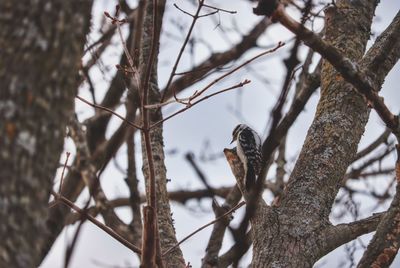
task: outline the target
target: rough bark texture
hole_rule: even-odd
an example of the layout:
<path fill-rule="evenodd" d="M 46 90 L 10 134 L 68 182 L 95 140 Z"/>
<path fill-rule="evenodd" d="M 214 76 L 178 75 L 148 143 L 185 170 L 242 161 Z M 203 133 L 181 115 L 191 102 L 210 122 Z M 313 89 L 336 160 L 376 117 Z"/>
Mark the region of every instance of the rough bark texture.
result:
<path fill-rule="evenodd" d="M 105 132 L 111 117 L 109 113 L 99 113 L 85 122 L 87 129 L 87 141 L 91 154 L 91 158 L 84 160 L 91 162 L 95 167 L 97 172 L 108 164 L 108 160 L 115 154 L 123 143 L 124 139 L 118 139 L 112 144 L 109 143 L 110 140 L 105 140 Z M 62 195 L 73 202 L 78 198 L 85 186 L 80 172 L 83 168 L 84 163 L 81 159 L 75 158 L 71 168 L 65 177 L 62 189 Z M 42 250 L 42 258 L 44 258 L 58 236 L 64 228 L 64 222 L 69 212 L 69 208 L 65 206 L 55 206 L 50 209 L 49 217 L 47 221 L 49 232 L 46 241 L 47 241 Z M 115 108 L 119 102 L 122 95 L 125 91 L 127 83 L 123 81 L 128 79 L 120 72 L 118 71 L 110 83 L 109 89 L 106 94 L 101 103 L 102 107 Z M 131 127 L 126 124 L 122 123 L 113 136 L 126 136 Z M 133 121 L 135 117 L 134 107 L 130 107 L 127 111 L 126 120 Z M 126 42 L 128 48 L 132 46 L 133 38 L 133 23 L 130 26 L 130 33 Z M 139 102 L 133 89 L 128 97 L 130 102 Z M 120 65 L 124 67 L 127 63 L 126 56 L 121 56 Z M 106 144 L 112 150 L 105 150 Z M 133 105 L 138 106 L 134 103 Z"/>
<path fill-rule="evenodd" d="M 366 54 L 363 59 L 361 66 L 364 72 L 370 77 L 373 84 L 377 89 L 380 89 L 388 72 L 390 71 L 397 62 L 400 56 L 400 10 L 391 23 L 383 33 L 378 37 L 376 41 Z"/>
<path fill-rule="evenodd" d="M 329 63 L 324 62 L 322 71 L 321 96 L 314 120 L 309 130 L 297 163 L 292 173 L 287 187 L 282 197 L 280 206 L 266 212 L 264 216 L 264 222 L 257 225 L 252 224 L 254 237 L 253 265 L 257 267 L 310 267 L 327 252 L 324 251 L 326 241 L 323 240 L 321 234 L 325 228 L 329 226 L 329 216 L 333 202 L 339 188 L 339 183 L 355 154 L 369 114 L 365 99 L 343 80 Z M 337 1 L 336 6 L 329 9 L 326 15 L 326 37 L 328 42 L 342 51 L 345 55 L 353 60 L 358 61 L 363 55 L 369 34 L 376 1 Z"/>
<path fill-rule="evenodd" d="M 91 1 L 51 1 L 40 0 L 36 1 L 0 1 L 0 8 L 0 79 L 1 83 L 0 98 L 0 161 L 1 165 L 0 172 L 0 217 L 2 221 L 0 228 L 0 236 L 2 240 L 0 247 L 0 267 L 33 267 L 38 264 L 40 247 L 44 241 L 46 229 L 45 222 L 50 191 L 60 155 L 62 151 L 67 118 L 73 111 L 74 98 L 76 93 L 78 72 L 86 34 L 89 29 Z"/>
<path fill-rule="evenodd" d="M 167 182 L 166 169 L 164 161 L 165 157 L 164 151 L 163 130 L 162 123 L 158 126 L 150 131 L 151 145 L 153 156 L 156 184 L 157 208 L 158 225 L 161 248 L 161 252 L 164 252 L 177 243 L 168 196 L 167 188 L 166 186 Z M 150 53 L 152 28 L 153 19 L 152 15 L 152 1 L 149 1 L 144 20 L 141 53 L 141 70 L 144 70 L 146 64 Z M 158 103 L 161 98 L 160 92 L 157 81 L 157 61 L 155 61 L 150 79 L 149 96 L 149 104 Z M 165 267 L 186 267 L 181 250 L 178 246 L 176 249 L 171 252 L 163 259 Z M 144 141 L 142 136 L 143 172 L 145 176 L 146 190 L 147 196 L 149 189 L 149 170 Z M 165 0 L 158 0 L 158 23 L 155 27 L 161 29 L 162 20 L 165 4 Z M 160 110 L 151 110 L 149 114 L 150 124 L 158 121 L 162 119 L 162 115 Z M 155 40 L 157 47 L 159 40 Z"/>

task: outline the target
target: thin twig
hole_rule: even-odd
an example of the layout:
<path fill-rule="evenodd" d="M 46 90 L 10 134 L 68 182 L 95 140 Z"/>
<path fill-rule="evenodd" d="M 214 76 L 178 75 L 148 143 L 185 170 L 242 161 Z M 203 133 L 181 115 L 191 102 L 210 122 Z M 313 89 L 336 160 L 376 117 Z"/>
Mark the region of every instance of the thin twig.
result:
<path fill-rule="evenodd" d="M 60 181 L 59 189 L 58 193 L 61 194 L 62 185 L 63 185 L 64 174 L 68 161 L 70 154 L 70 152 L 66 152 L 66 158 L 63 168 Z"/>
<path fill-rule="evenodd" d="M 206 14 L 200 15 L 199 14 L 199 18 L 207 17 L 215 14 L 219 12 L 218 10 L 211 12 Z"/>
<path fill-rule="evenodd" d="M 246 65 L 263 56 L 274 52 L 285 45 L 285 43 L 283 42 L 278 42 L 278 44 L 273 48 L 263 52 L 255 56 L 236 67 L 230 71 L 222 75 L 214 80 L 202 89 L 198 91 L 197 91 L 191 96 L 185 99 L 181 99 L 177 100 L 175 97 L 175 102 L 177 102 L 179 102 L 186 105 L 190 107 L 199 102 L 201 101 L 197 101 L 196 103 L 191 103 L 194 99 L 198 97 L 214 85 L 228 76 L 232 74 L 240 69 Z M 150 108 L 161 107 L 168 104 L 173 103 L 174 101 L 169 100 L 169 101 L 152 106 L 148 107 Z M 178 113 L 182 112 L 187 109 L 184 108 L 173 115 L 175 115 Z M 167 86 L 164 91 L 165 94 L 167 88 Z M 164 121 L 167 119 L 166 117 Z M 158 121 L 157 124 L 159 123 Z"/>
<path fill-rule="evenodd" d="M 204 229 L 222 219 L 236 210 L 245 204 L 245 201 L 243 201 L 241 202 L 235 206 L 219 217 L 208 223 L 202 226 L 191 233 L 185 237 L 175 245 L 173 246 L 164 253 L 163 252 L 163 257 L 169 253 L 174 249 L 187 240 L 191 237 L 199 232 Z"/>
<path fill-rule="evenodd" d="M 203 4 L 203 6 L 209 8 L 213 9 L 227 13 L 231 14 L 235 14 L 238 12 L 236 11 L 232 11 L 216 7 L 205 4 Z"/>
<path fill-rule="evenodd" d="M 174 96 L 172 92 L 180 93 L 184 89 L 203 79 L 207 76 L 216 71 L 215 67 L 219 70 L 222 68 L 217 66 L 223 66 L 235 60 L 244 55 L 245 52 L 250 50 L 251 48 L 258 47 L 257 41 L 263 33 L 272 23 L 269 19 L 265 18 L 255 25 L 253 29 L 243 36 L 241 41 L 236 44 L 226 51 L 219 53 L 213 53 L 210 57 L 206 59 L 191 70 L 175 74 L 182 74 L 184 75 L 174 80 L 168 87 L 168 93 L 164 87 L 162 95 L 165 97 L 161 102 Z"/>
<path fill-rule="evenodd" d="M 240 69 L 244 66 L 249 64 L 255 60 L 263 56 L 274 52 L 285 45 L 285 43 L 283 42 L 278 42 L 278 44 L 273 48 L 263 52 L 255 56 L 236 67 L 230 71 L 222 75 L 210 83 L 205 87 L 199 91 L 196 91 L 190 98 L 191 101 L 199 96 L 211 87 L 220 81 L 232 74 Z"/>
<path fill-rule="evenodd" d="M 200 12 L 203 6 L 204 0 L 200 0 L 195 15 L 188 14 L 193 17 L 193 19 L 188 32 L 178 54 L 178 55 L 172 68 L 169 78 L 162 96 L 160 102 L 164 102 L 165 97 L 168 91 L 168 90 L 173 78 L 176 74 L 176 70 L 187 44 L 188 44 L 191 35 Z M 176 96 L 176 92 L 174 89 L 173 95 L 175 100 L 179 101 L 178 100 Z M 174 4 L 175 7 L 179 9 L 179 7 Z M 185 13 L 187 12 L 181 11 Z"/>
<path fill-rule="evenodd" d="M 353 161 L 354 162 L 362 158 L 367 155 L 374 150 L 380 145 L 384 143 L 387 143 L 387 141 L 391 133 L 390 129 L 387 128 L 380 136 L 369 145 L 365 148 L 357 153 Z"/>
<path fill-rule="evenodd" d="M 123 47 L 124 53 L 128 61 L 129 66 L 131 69 L 130 73 L 132 73 L 132 75 L 136 83 L 138 88 L 139 88 L 140 82 L 140 78 L 138 73 L 139 73 L 137 69 L 133 59 L 128 49 L 122 33 L 121 26 L 122 25 L 128 21 L 125 19 L 119 20 L 118 18 L 120 7 L 118 4 L 116 7 L 116 15 L 115 17 L 111 16 L 108 12 L 104 12 L 104 15 L 111 20 L 111 21 L 114 26 L 115 24 L 118 31 L 119 36 Z"/>
<path fill-rule="evenodd" d="M 217 208 L 221 208 L 220 207 L 217 201 L 214 196 L 216 195 L 214 190 L 213 187 L 211 187 L 205 175 L 201 170 L 195 161 L 194 156 L 195 155 L 191 152 L 190 152 L 185 155 L 185 157 L 186 159 L 193 168 L 197 175 L 204 185 L 209 192 L 210 192 L 213 203 L 213 205 L 217 206 Z"/>
<path fill-rule="evenodd" d="M 131 72 L 137 87 L 138 88 L 140 88 L 140 78 L 139 73 L 136 67 L 135 66 L 134 61 L 131 55 L 130 54 L 125 41 L 122 34 L 121 27 L 121 23 L 117 22 L 116 24 L 121 42 L 122 43 L 124 52 L 128 60 L 129 66 L 131 68 Z M 140 89 L 139 91 L 139 96 L 140 94 Z"/>
<path fill-rule="evenodd" d="M 379 223 L 376 229 L 376 232 L 371 240 L 360 261 L 356 267 L 389 267 L 397 254 L 399 249 L 400 235 L 398 230 L 400 225 L 400 152 L 400 148 L 399 144 L 396 144 L 397 158 L 395 164 L 395 173 L 397 185 L 396 188 L 396 193 L 389 208 Z"/>
<path fill-rule="evenodd" d="M 174 99 L 171 99 L 162 103 L 158 103 L 147 105 L 144 107 L 147 109 L 157 109 L 167 105 L 169 104 L 176 103 L 178 102 Z M 189 101 L 191 99 L 189 98 L 183 98 L 179 100 L 185 101 Z"/>
<path fill-rule="evenodd" d="M 122 237 L 113 230 L 107 226 L 100 222 L 95 218 L 88 214 L 84 213 L 84 211 L 69 200 L 61 195 L 57 194 L 56 192 L 52 191 L 51 193 L 57 201 L 59 201 L 70 208 L 78 213 L 82 216 L 85 217 L 91 222 L 97 226 L 122 244 L 131 250 L 136 253 L 141 254 L 141 249 L 132 244 L 124 238 Z"/>
<path fill-rule="evenodd" d="M 175 3 L 173 4 L 175 8 L 176 8 L 183 13 L 193 18 L 195 18 L 197 15 L 197 11 L 195 15 L 193 15 L 190 13 L 186 11 L 181 8 Z"/>
<path fill-rule="evenodd" d="M 98 40 L 87 46 L 87 47 L 84 52 L 85 53 L 86 53 L 99 44 L 111 39 L 116 29 L 116 25 L 114 24 L 112 24 L 103 34 Z M 125 20 L 127 22 L 132 22 L 135 18 L 138 12 L 137 12 L 135 8 L 128 16 Z"/>
<path fill-rule="evenodd" d="M 189 109 L 195 105 L 209 98 L 219 94 L 223 93 L 227 91 L 241 87 L 251 82 L 251 81 L 246 79 L 246 80 L 237 84 L 233 86 L 219 91 L 212 94 L 206 96 L 199 100 L 194 103 L 191 103 L 187 105 L 187 106 L 176 112 L 151 125 L 150 128 L 151 129 L 166 121 L 179 114 Z"/>
<path fill-rule="evenodd" d="M 128 120 L 127 120 L 122 116 L 110 109 L 106 107 L 100 105 L 94 104 L 81 97 L 77 95 L 76 98 L 85 103 L 95 108 L 103 110 L 108 112 L 116 116 L 126 123 L 135 128 L 142 130 L 143 128 L 133 123 Z"/>

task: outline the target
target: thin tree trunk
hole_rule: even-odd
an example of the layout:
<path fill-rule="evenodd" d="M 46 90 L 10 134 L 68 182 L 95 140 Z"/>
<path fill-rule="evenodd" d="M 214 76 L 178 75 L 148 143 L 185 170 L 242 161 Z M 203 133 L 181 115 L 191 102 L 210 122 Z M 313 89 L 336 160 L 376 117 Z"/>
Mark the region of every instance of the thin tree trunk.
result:
<path fill-rule="evenodd" d="M 163 127 L 161 123 L 160 125 L 150 131 L 150 139 L 153 157 L 154 170 L 155 170 L 157 204 L 156 204 L 158 223 L 159 235 L 161 247 L 161 254 L 177 243 L 168 196 L 167 188 L 166 186 L 167 182 L 166 169 L 164 161 L 165 157 L 163 146 L 164 146 L 163 135 Z M 152 1 L 149 1 L 146 13 L 144 20 L 143 29 L 141 56 L 141 69 L 145 69 L 149 54 L 151 41 L 152 17 L 153 8 Z M 161 98 L 160 92 L 157 81 L 157 59 L 154 64 L 150 80 L 149 93 L 149 104 L 158 103 Z M 181 250 L 178 247 L 167 255 L 163 260 L 166 267 L 186 267 Z M 146 194 L 149 195 L 149 169 L 143 136 L 142 134 L 142 145 L 143 171 L 145 176 L 146 188 Z M 165 0 L 158 0 L 158 25 L 154 26 L 160 31 L 165 4 Z M 158 121 L 162 119 L 162 114 L 160 110 L 150 110 L 149 114 L 150 124 Z M 155 40 L 157 47 L 159 40 Z"/>

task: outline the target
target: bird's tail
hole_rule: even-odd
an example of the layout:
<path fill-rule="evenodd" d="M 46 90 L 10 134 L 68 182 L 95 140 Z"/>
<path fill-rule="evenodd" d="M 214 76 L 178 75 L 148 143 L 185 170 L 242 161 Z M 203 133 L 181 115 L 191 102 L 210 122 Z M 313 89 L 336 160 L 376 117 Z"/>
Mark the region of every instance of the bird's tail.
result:
<path fill-rule="evenodd" d="M 255 186 L 256 176 L 254 168 L 253 168 L 250 164 L 247 169 L 246 179 L 245 184 L 246 190 L 248 191 L 253 188 L 254 184 Z"/>

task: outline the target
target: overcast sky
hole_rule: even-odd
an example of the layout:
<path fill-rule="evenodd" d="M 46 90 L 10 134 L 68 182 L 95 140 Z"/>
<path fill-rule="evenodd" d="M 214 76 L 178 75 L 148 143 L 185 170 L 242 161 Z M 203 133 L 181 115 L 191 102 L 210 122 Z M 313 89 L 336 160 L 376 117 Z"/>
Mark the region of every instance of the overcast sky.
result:
<path fill-rule="evenodd" d="M 251 64 L 250 69 L 245 68 L 219 84 L 210 92 L 230 86 L 246 79 L 251 79 L 251 83 L 243 88 L 219 95 L 166 122 L 164 126 L 165 149 L 167 153 L 166 164 L 170 181 L 168 190 L 181 189 L 199 189 L 203 186 L 184 158 L 184 154 L 190 151 L 195 153 L 198 158 L 203 153 L 220 155 L 224 147 L 230 147 L 231 132 L 238 123 L 247 123 L 265 137 L 271 110 L 280 91 L 285 73 L 282 59 L 287 55 L 292 43 L 289 43 L 286 47 Z M 236 15 L 222 14 L 200 20 L 195 31 L 195 36 L 200 42 L 195 48 L 194 59 L 186 54 L 177 72 L 188 70 L 193 62 L 197 63 L 208 57 L 211 52 L 202 42 L 206 42 L 215 51 L 223 51 L 241 39 L 240 35 L 231 30 L 237 28 L 243 35 L 262 18 L 252 15 L 252 5 L 244 0 L 236 1 L 220 0 L 208 2 L 219 7 L 237 11 Z M 72 259 L 71 267 L 138 267 L 138 259 L 132 252 L 90 223 L 85 223 Z M 162 88 L 166 83 L 174 61 L 191 20 L 173 7 L 174 2 L 186 10 L 193 12 L 196 7 L 186 0 L 167 1 L 159 60 L 159 81 Z M 189 202 L 186 207 L 172 202 L 172 208 L 178 240 L 202 225 L 214 219 L 209 200 Z M 320 92 L 314 94 L 296 123 L 289 132 L 287 158 L 290 162 L 285 169 L 290 172 L 303 143 L 307 130 L 311 123 Z M 95 84 L 97 99 L 101 99 L 115 70 L 113 66 L 118 63 L 121 50 L 119 38 L 115 37 L 112 42 L 116 45 L 108 49 L 100 65 L 90 73 Z M 231 185 L 235 183 L 229 167 L 222 156 L 215 161 L 199 161 L 200 165 L 212 186 Z M 109 199 L 128 196 L 128 191 L 123 180 L 125 175 L 120 172 L 111 163 L 102 175 L 101 184 Z M 210 227 L 190 239 L 181 246 L 185 259 L 195 267 L 199 267 L 212 228 Z M 400 1 L 381 1 L 374 19 L 372 41 L 390 22 L 400 8 Z M 398 88 L 400 69 L 398 63 L 387 78 L 380 94 L 384 97 L 387 105 L 396 113 L 400 110 Z M 68 227 L 59 237 L 41 268 L 62 267 L 67 243 L 70 236 L 74 234 L 74 227 Z M 265 46 L 274 45 L 279 41 L 291 40 L 292 35 L 280 25 L 274 25 L 261 39 L 260 44 Z M 384 125 L 373 111 L 360 147 L 361 148 L 384 131 Z M 116 1 L 96 0 L 93 12 L 93 29 L 97 30 L 103 11 L 113 11 Z M 322 267 L 339 267 L 339 260 L 347 257 L 343 247 L 334 251 L 320 261 Z M 369 216 L 374 203 L 365 198 L 355 197 L 364 212 L 360 217 Z M 80 119 L 83 120 L 93 114 L 91 108 L 77 102 Z M 126 167 L 126 147 L 122 147 L 115 159 L 121 167 Z M 131 216 L 129 209 L 117 209 L 118 215 L 128 222 Z M 255 48 L 233 65 L 237 65 L 263 50 Z M 162 111 L 166 116 L 181 107 L 177 105 L 170 105 Z M 111 127 L 108 131 L 109 136 L 121 123 L 119 119 L 113 118 Z M 232 242 L 229 232 L 221 253 L 230 248 Z M 188 96 L 202 84 L 198 82 L 196 86 L 184 92 L 181 96 Z M 74 153 L 73 143 L 68 139 L 65 146 L 66 150 Z M 80 96 L 89 97 L 87 89 L 83 88 L 80 92 Z M 394 164 L 394 154 L 388 158 L 387 165 Z M 243 209 L 235 213 L 235 222 L 239 220 Z M 144 190 L 143 177 L 140 173 L 140 190 Z M 185 27 L 183 31 L 173 26 L 177 22 Z M 383 178 L 379 182 L 386 185 L 391 177 Z M 96 40 L 98 33 L 92 33 L 88 40 Z M 321 29 L 321 23 L 316 23 L 315 30 Z M 357 260 L 362 254 L 361 250 L 355 254 Z M 377 209 L 382 210 L 389 204 L 385 203 Z M 203 84 L 214 80 L 212 75 Z M 80 202 L 85 202 L 87 195 L 80 198 Z M 304 57 L 306 50 L 302 49 L 300 57 Z M 248 263 L 250 259 L 249 254 L 243 262 Z M 352 221 L 349 215 L 342 220 Z M 136 146 L 141 146 L 137 135 Z M 221 37 L 221 30 L 225 31 L 225 37 Z M 136 159 L 141 158 L 139 148 Z M 268 178 L 273 178 L 273 168 Z M 364 187 L 360 183 L 353 187 Z M 121 109 L 117 111 L 123 114 L 125 110 Z M 252 75 L 255 69 L 258 75 Z M 314 63 L 319 60 L 315 56 Z M 60 161 L 64 162 L 64 155 Z"/>

